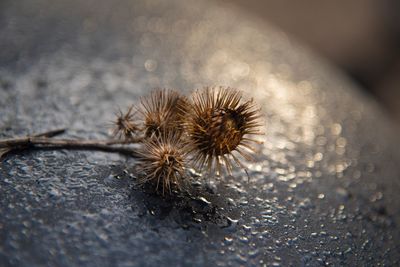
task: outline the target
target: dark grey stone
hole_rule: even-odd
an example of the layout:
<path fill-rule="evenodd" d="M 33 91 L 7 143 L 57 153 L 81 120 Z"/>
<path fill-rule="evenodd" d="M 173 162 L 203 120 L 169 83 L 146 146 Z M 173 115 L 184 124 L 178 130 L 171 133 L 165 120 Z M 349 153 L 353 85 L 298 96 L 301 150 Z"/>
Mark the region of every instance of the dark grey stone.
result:
<path fill-rule="evenodd" d="M 290 266 L 346 265 L 354 266 L 399 265 L 399 225 L 400 220 L 399 171 L 400 158 L 398 132 L 374 101 L 365 96 L 352 84 L 331 67 L 317 59 L 284 34 L 225 4 L 190 1 L 76 1 L 33 0 L 29 1 L 2 1 L 0 12 L 0 137 L 28 134 L 61 127 L 69 128 L 64 137 L 103 138 L 108 135 L 106 124 L 111 120 L 117 107 L 125 108 L 155 87 L 175 88 L 185 93 L 209 85 L 233 86 L 242 90 L 262 107 L 265 124 L 264 144 L 259 146 L 255 161 L 249 163 L 250 182 L 240 168 L 231 176 L 215 177 L 192 177 L 196 181 L 187 192 L 161 197 L 135 185 L 135 160 L 119 155 L 88 151 L 25 151 L 8 155 L 0 165 L 0 266 Z"/>

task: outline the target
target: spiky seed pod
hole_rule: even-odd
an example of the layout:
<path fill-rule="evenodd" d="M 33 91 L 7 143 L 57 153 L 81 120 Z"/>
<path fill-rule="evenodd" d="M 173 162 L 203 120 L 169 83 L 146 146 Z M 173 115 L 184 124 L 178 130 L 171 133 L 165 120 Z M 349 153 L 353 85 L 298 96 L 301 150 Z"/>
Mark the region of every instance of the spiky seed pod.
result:
<path fill-rule="evenodd" d="M 139 126 L 136 122 L 134 118 L 135 117 L 135 113 L 133 109 L 133 106 L 130 106 L 125 114 L 120 109 L 116 115 L 117 117 L 113 124 L 114 124 L 113 135 L 114 136 L 120 139 L 123 139 L 128 140 L 134 137 L 140 131 L 140 127 Z"/>
<path fill-rule="evenodd" d="M 176 134 L 182 134 L 183 125 L 183 120 L 188 108 L 188 102 L 186 98 L 175 91 L 166 89 L 158 89 L 154 91 L 147 97 L 141 100 L 141 112 L 144 118 L 144 132 L 146 137 L 160 136 L 172 131 Z"/>
<path fill-rule="evenodd" d="M 258 120 L 260 116 L 259 112 L 252 100 L 242 101 L 242 96 L 240 92 L 234 89 L 221 87 L 217 88 L 211 88 L 207 87 L 201 91 L 197 91 L 193 94 L 192 101 L 193 106 L 186 124 L 188 139 L 190 145 L 189 152 L 192 156 L 192 160 L 195 166 L 202 168 L 206 166 L 209 171 L 216 170 L 218 175 L 221 171 L 221 167 L 223 164 L 228 172 L 232 173 L 232 160 L 238 165 L 243 168 L 243 166 L 238 158 L 233 152 L 237 151 L 239 154 L 247 160 L 252 160 L 251 156 L 245 149 L 255 152 L 251 144 L 259 142 L 247 135 L 260 134 L 257 127 L 261 126 Z"/>
<path fill-rule="evenodd" d="M 141 175 L 138 179 L 139 184 L 151 183 L 154 185 L 157 192 L 162 192 L 163 196 L 167 192 L 171 193 L 171 189 L 174 185 L 180 190 L 185 176 L 185 169 L 187 154 L 182 145 L 179 135 L 170 134 L 166 134 L 158 137 L 150 138 L 146 138 L 143 142 L 141 147 L 138 152 L 139 157 L 138 158 L 138 170 Z"/>

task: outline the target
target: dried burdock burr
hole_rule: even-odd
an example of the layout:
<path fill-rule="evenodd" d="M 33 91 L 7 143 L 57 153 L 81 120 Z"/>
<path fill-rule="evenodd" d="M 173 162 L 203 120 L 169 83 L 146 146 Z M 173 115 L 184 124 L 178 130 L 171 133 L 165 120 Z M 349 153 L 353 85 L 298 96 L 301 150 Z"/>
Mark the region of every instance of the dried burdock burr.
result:
<path fill-rule="evenodd" d="M 184 181 L 187 153 L 183 145 L 180 140 L 180 136 L 172 133 L 164 134 L 157 137 L 147 138 L 142 142 L 141 148 L 137 151 L 138 159 L 138 175 L 139 173 L 138 182 L 140 184 L 146 184 L 151 183 L 155 187 L 155 191 L 160 192 L 164 195 L 166 191 L 170 194 L 172 186 L 180 189 Z"/>
<path fill-rule="evenodd" d="M 211 172 L 216 171 L 219 175 L 224 167 L 231 174 L 234 163 L 246 170 L 240 160 L 252 160 L 251 152 L 256 152 L 251 143 L 258 143 L 253 135 L 262 134 L 257 130 L 260 126 L 260 112 L 252 100 L 245 100 L 240 92 L 234 89 L 221 87 L 213 88 L 207 87 L 202 90 L 194 92 L 190 100 L 176 92 L 172 90 L 162 89 L 155 90 L 147 97 L 142 99 L 138 114 L 132 106 L 124 113 L 120 110 L 115 121 L 113 133 L 118 139 L 95 140 L 75 139 L 54 139 L 50 137 L 63 132 L 59 130 L 23 137 L 18 137 L 0 140 L 0 157 L 12 151 L 32 148 L 75 149 L 96 150 L 122 153 L 138 159 L 138 184 L 153 184 L 156 192 L 171 193 L 173 188 L 180 189 L 185 183 L 186 168 L 195 167 L 201 170 L 207 169 Z"/>
<path fill-rule="evenodd" d="M 128 112 L 124 113 L 120 110 L 118 111 L 116 120 L 113 123 L 114 127 L 113 132 L 113 136 L 118 137 L 116 138 L 128 140 L 132 139 L 137 135 L 140 130 L 139 124 L 135 121 L 135 116 L 134 107 L 130 106 L 127 111 Z"/>
<path fill-rule="evenodd" d="M 188 108 L 188 102 L 186 98 L 175 91 L 167 89 L 157 89 L 148 96 L 141 100 L 141 112 L 143 116 L 144 124 L 144 133 L 146 137 L 160 136 L 172 131 L 176 134 L 181 134 L 183 129 L 183 120 Z"/>
<path fill-rule="evenodd" d="M 258 129 L 261 126 L 259 120 L 260 116 L 259 111 L 252 100 L 243 101 L 241 93 L 237 90 L 223 87 L 213 88 L 207 87 L 200 91 L 196 91 L 192 97 L 192 109 L 188 115 L 188 119 L 186 123 L 186 129 L 188 137 L 189 152 L 192 156 L 192 161 L 196 167 L 201 168 L 206 167 L 210 172 L 214 170 L 219 174 L 223 165 L 230 174 L 232 171 L 232 161 L 243 168 L 243 166 L 239 159 L 235 154 L 236 152 L 247 160 L 252 160 L 250 153 L 256 150 L 252 147 L 252 143 L 259 143 L 251 136 L 261 134 Z"/>

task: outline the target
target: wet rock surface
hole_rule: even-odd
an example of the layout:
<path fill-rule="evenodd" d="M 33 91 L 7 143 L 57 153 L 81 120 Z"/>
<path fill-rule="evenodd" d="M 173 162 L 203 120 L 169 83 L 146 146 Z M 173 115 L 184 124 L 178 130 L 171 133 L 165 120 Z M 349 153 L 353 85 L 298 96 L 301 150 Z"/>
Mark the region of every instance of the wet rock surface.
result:
<path fill-rule="evenodd" d="M 265 122 L 264 143 L 258 147 L 254 162 L 247 163 L 251 181 L 239 168 L 232 176 L 212 177 L 190 173 L 189 189 L 171 196 L 157 196 L 148 188 L 135 186 L 135 160 L 121 155 L 89 151 L 27 151 L 8 155 L 0 166 L 0 266 L 238 266 L 339 265 L 362 266 L 399 265 L 400 211 L 400 158 L 398 134 L 379 107 L 333 69 L 314 58 L 283 34 L 228 6 L 184 1 L 120 1 L 116 2 L 100 1 L 44 1 L 9 2 L 0 11 L 0 36 L 0 137 L 30 134 L 61 127 L 68 127 L 65 137 L 103 138 L 108 136 L 107 123 L 112 120 L 117 107 L 125 108 L 155 87 L 176 88 L 184 93 L 209 85 L 224 85 L 241 89 L 261 106 Z"/>

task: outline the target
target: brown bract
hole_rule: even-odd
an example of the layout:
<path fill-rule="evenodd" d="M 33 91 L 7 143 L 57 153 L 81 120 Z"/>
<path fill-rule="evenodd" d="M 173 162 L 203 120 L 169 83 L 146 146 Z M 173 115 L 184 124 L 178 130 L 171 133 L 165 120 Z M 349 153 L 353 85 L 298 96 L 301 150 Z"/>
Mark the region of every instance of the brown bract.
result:
<path fill-rule="evenodd" d="M 139 172 L 139 176 L 138 180 L 139 184 L 153 183 L 157 192 L 162 192 L 163 196 L 166 192 L 170 193 L 173 186 L 176 186 L 179 190 L 184 180 L 185 174 L 184 172 L 186 164 L 186 151 L 184 150 L 179 136 L 172 134 L 166 134 L 158 137 L 148 138 L 144 140 L 141 147 L 138 152 Z"/>
<path fill-rule="evenodd" d="M 255 152 L 250 143 L 258 143 L 255 139 L 251 138 L 251 135 L 260 134 L 258 130 L 260 114 L 252 100 L 243 101 L 241 93 L 235 89 L 222 87 L 214 88 L 207 87 L 200 91 L 196 91 L 192 97 L 192 109 L 188 117 L 186 124 L 186 129 L 188 137 L 188 142 L 190 147 L 189 152 L 192 156 L 192 160 L 195 166 L 202 168 L 206 166 L 209 171 L 216 170 L 218 175 L 220 173 L 223 165 L 230 174 L 232 170 L 232 160 L 243 168 L 239 158 L 232 152 L 236 152 L 247 160 L 251 160 L 251 155 L 245 151 Z"/>
<path fill-rule="evenodd" d="M 188 102 L 186 98 L 175 91 L 166 89 L 158 89 L 154 91 L 147 97 L 141 100 L 141 107 L 140 111 L 144 118 L 144 133 L 146 137 L 158 137 L 172 132 L 176 135 L 182 133 L 182 127 L 184 115 L 186 114 L 188 107 Z"/>
<path fill-rule="evenodd" d="M 132 106 L 130 107 L 129 107 L 126 113 L 124 113 L 120 110 L 118 111 L 117 118 L 113 124 L 114 124 L 114 126 L 113 135 L 120 139 L 123 139 L 128 140 L 134 138 L 140 130 L 140 128 L 138 124 L 137 125 L 134 118 L 135 114 L 133 110 L 133 106 Z"/>

